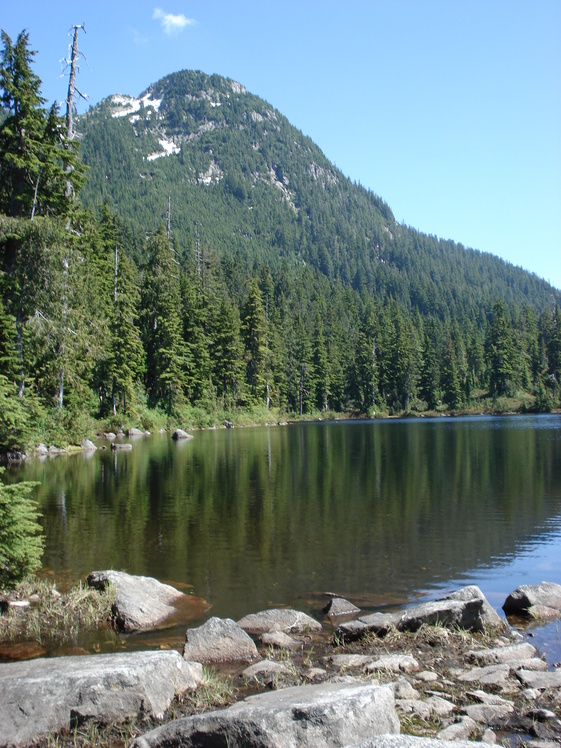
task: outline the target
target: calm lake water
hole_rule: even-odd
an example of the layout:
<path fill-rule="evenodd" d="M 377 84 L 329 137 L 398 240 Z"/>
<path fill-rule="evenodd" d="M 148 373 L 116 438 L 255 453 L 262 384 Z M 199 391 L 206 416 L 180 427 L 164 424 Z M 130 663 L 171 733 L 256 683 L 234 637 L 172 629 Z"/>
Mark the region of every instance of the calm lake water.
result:
<path fill-rule="evenodd" d="M 211 608 L 205 615 L 199 606 L 187 615 L 195 626 L 210 615 L 235 618 L 269 607 L 289 605 L 318 614 L 325 590 L 337 593 L 370 610 L 389 610 L 469 584 L 478 584 L 497 610 L 515 587 L 545 580 L 561 583 L 561 415 L 523 417 L 483 417 L 311 423 L 287 426 L 196 432 L 192 440 L 176 443 L 167 434 L 135 439 L 130 453 L 99 449 L 96 453 L 33 461 L 10 472 L 10 479 L 36 479 L 46 538 L 44 565 L 55 577 L 61 588 L 94 570 L 110 568 L 158 578 L 205 599 Z M 559 629 L 550 627 L 539 633 L 543 645 L 561 656 Z M 184 636 L 185 620 L 167 634 Z"/>

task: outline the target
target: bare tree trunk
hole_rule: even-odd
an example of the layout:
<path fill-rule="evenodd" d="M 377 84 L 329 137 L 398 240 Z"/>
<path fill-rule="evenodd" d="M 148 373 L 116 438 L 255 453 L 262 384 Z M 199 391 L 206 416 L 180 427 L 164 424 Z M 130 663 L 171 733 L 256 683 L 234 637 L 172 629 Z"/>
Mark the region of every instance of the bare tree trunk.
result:
<path fill-rule="evenodd" d="M 78 32 L 81 28 L 85 32 L 84 24 L 73 26 L 74 31 L 72 47 L 70 57 L 67 61 L 70 66 L 70 71 L 68 91 L 66 103 L 66 132 L 67 140 L 70 141 L 74 139 L 73 120 L 74 95 L 76 91 L 82 98 L 86 98 L 76 89 L 76 80 L 77 64 L 79 56 L 78 43 Z M 65 188 L 65 196 L 71 199 L 73 192 L 73 188 L 70 180 L 68 177 Z M 72 167 L 67 167 L 67 171 L 70 173 Z"/>

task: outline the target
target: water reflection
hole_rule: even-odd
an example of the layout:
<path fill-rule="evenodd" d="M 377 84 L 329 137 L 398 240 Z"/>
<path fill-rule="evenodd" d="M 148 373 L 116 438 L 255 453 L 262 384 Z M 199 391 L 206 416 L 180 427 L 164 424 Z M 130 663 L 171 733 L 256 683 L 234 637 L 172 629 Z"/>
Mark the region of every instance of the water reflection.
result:
<path fill-rule="evenodd" d="M 195 594 L 207 598 L 215 615 L 237 617 L 266 606 L 290 604 L 313 607 L 316 593 L 328 590 L 351 597 L 370 596 L 379 603 L 413 599 L 420 594 L 434 595 L 457 581 L 494 586 L 493 574 L 504 596 L 523 580 L 501 578 L 498 570 L 518 558 L 528 571 L 534 561 L 523 553 L 529 542 L 539 545 L 560 537 L 561 497 L 561 417 L 533 417 L 449 419 L 302 424 L 296 426 L 200 432 L 182 445 L 161 434 L 135 441 L 132 452 L 99 451 L 87 461 L 75 456 L 31 463 L 20 469 L 17 477 L 42 481 L 39 493 L 47 539 L 44 564 L 66 579 L 80 579 L 95 569 L 112 568 L 193 585 Z M 544 571 L 544 578 L 561 583 L 559 566 Z"/>

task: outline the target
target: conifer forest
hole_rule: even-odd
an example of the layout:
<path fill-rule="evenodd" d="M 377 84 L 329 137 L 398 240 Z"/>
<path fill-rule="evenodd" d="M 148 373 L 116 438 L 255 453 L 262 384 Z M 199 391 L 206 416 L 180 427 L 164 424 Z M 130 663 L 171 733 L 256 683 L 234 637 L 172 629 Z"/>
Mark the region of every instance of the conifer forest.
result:
<path fill-rule="evenodd" d="M 312 141 L 295 128 L 276 109 L 232 80 L 193 71 L 176 72 L 151 85 L 139 98 L 112 96 L 78 117 L 73 111 L 71 84 L 66 114 L 45 105 L 27 32 L 14 40 L 2 33 L 0 139 L 0 451 L 24 450 L 38 443 L 75 444 L 102 428 L 136 426 L 149 430 L 176 425 L 190 427 L 321 417 L 553 410 L 561 404 L 561 292 L 537 276 L 488 254 L 419 232 L 396 221 L 389 206 L 381 198 L 345 177 Z"/>

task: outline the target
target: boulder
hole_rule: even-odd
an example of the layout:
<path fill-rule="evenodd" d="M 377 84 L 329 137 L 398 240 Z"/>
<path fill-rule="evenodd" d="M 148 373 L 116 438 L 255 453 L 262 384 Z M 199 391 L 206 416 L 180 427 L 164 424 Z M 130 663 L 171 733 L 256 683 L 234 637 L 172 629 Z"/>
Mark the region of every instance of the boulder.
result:
<path fill-rule="evenodd" d="M 320 631 L 322 627 L 320 623 L 305 613 L 291 609 L 271 609 L 261 612 L 247 615 L 238 621 L 238 625 L 248 633 L 256 635 L 274 631 L 282 631 L 285 633 L 298 633 Z"/>
<path fill-rule="evenodd" d="M 250 661 L 258 657 L 258 651 L 252 639 L 240 626 L 230 619 L 221 619 L 217 617 L 212 617 L 207 622 L 196 628 L 187 629 L 183 655 L 185 659 L 205 663 L 216 663 L 230 661 Z"/>
<path fill-rule="evenodd" d="M 364 684 L 331 683 L 293 687 L 251 696 L 227 709 L 177 720 L 150 732 L 134 741 L 134 748 L 180 747 L 187 748 L 216 745 L 227 745 L 231 748 L 300 748 L 328 748 L 356 745 L 377 735 L 400 733 L 399 721 L 395 712 L 392 687 L 372 683 Z"/>
<path fill-rule="evenodd" d="M 134 427 L 128 429 L 126 433 L 127 433 L 128 436 L 144 436 L 144 431 Z"/>
<path fill-rule="evenodd" d="M 113 606 L 113 613 L 116 624 L 121 631 L 128 632 L 151 628 L 162 622 L 177 611 L 170 603 L 181 598 L 184 594 L 169 585 L 163 584 L 152 577 L 136 576 L 121 572 L 110 570 L 92 572 L 87 579 L 88 585 L 96 589 L 104 590 L 110 583 L 116 589 L 116 597 Z"/>
<path fill-rule="evenodd" d="M 47 447 L 44 443 L 40 443 L 36 448 L 35 450 L 34 450 L 37 455 L 48 455 L 49 451 Z"/>
<path fill-rule="evenodd" d="M 190 439 L 194 437 L 181 429 L 176 429 L 173 433 L 171 438 L 177 441 L 177 440 L 181 440 Z"/>
<path fill-rule="evenodd" d="M 198 687 L 202 680 L 202 665 L 186 662 L 177 651 L 157 651 L 47 658 L 0 665 L 0 746 L 28 745 L 50 734 L 75 727 L 90 719 L 102 722 L 117 722 L 137 717 L 143 712 L 160 719 L 176 694 Z"/>
<path fill-rule="evenodd" d="M 493 626 L 500 626 L 504 623 L 499 615 L 488 601 L 479 587 L 475 585 L 470 585 L 445 596 L 442 600 L 455 600 L 465 602 L 472 600 L 480 599 L 483 601 L 481 613 L 482 622 L 484 626 L 492 625 Z"/>
<path fill-rule="evenodd" d="M 555 615 L 561 615 L 561 585 L 555 583 L 543 582 L 538 585 L 523 585 L 514 590 L 507 598 L 503 605 L 503 609 L 506 615 L 517 615 L 527 617 L 552 617 Z"/>
<path fill-rule="evenodd" d="M 360 613 L 360 608 L 359 608 L 344 598 L 338 597 L 332 597 L 322 611 L 329 617 L 332 618 L 342 616 L 348 616 Z"/>
<path fill-rule="evenodd" d="M 477 598 L 465 601 L 449 599 L 425 603 L 406 610 L 401 617 L 397 625 L 399 631 L 416 631 L 424 624 L 456 627 L 472 631 L 483 631 L 482 617 L 483 599 Z"/>
<path fill-rule="evenodd" d="M 382 613 L 378 612 L 370 615 L 361 616 L 356 620 L 339 624 L 334 636 L 342 641 L 353 641 L 362 637 L 368 633 L 374 633 L 380 636 L 384 636 L 389 632 L 392 627 L 396 628 L 403 615 L 400 613 Z"/>
<path fill-rule="evenodd" d="M 81 447 L 83 451 L 93 451 L 98 450 L 96 446 L 92 441 L 88 439 L 84 439 L 81 444 Z"/>
<path fill-rule="evenodd" d="M 132 444 L 129 442 L 112 442 L 111 445 L 111 449 L 115 451 L 128 451 L 132 450 Z"/>

